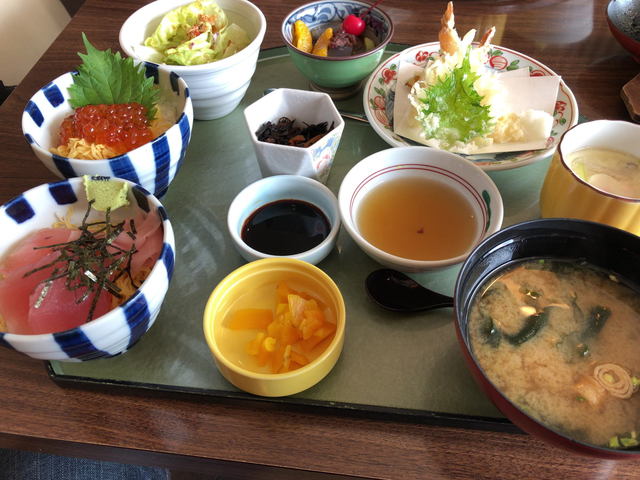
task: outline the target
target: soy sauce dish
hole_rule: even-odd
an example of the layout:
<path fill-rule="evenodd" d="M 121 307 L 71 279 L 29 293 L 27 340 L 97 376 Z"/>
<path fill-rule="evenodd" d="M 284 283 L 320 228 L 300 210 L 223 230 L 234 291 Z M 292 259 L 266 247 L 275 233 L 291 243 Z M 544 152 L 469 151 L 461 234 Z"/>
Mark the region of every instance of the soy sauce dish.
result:
<path fill-rule="evenodd" d="M 640 331 L 640 237 L 603 224 L 581 220 L 556 218 L 529 221 L 510 226 L 489 237 L 473 250 L 461 268 L 455 288 L 454 306 L 458 339 L 469 367 L 484 392 L 509 419 L 525 431 L 553 444 L 579 453 L 605 458 L 637 458 L 640 454 L 640 356 L 636 350 Z"/>
<path fill-rule="evenodd" d="M 229 232 L 239 253 L 248 261 L 272 257 L 289 257 L 316 264 L 323 260 L 334 248 L 340 226 L 338 202 L 334 194 L 323 184 L 310 178 L 296 175 L 276 175 L 259 180 L 249 185 L 239 192 L 230 205 L 227 218 Z"/>

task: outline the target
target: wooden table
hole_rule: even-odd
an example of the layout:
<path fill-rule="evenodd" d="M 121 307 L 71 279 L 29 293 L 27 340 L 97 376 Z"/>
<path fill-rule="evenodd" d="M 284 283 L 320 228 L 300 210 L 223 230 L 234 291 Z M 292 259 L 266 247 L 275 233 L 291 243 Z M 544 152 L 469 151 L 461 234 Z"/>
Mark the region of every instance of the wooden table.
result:
<path fill-rule="evenodd" d="M 48 451 L 52 453 L 134 463 L 160 465 L 179 470 L 224 475 L 235 478 L 340 478 L 345 476 L 381 478 L 530 479 L 557 478 L 570 479 L 639 478 L 640 462 L 615 462 L 586 458 L 552 448 L 527 435 L 460 429 L 386 419 L 313 411 L 298 407 L 230 403 L 209 399 L 142 394 L 135 391 L 94 392 L 60 387 L 48 378 L 43 364 L 6 349 L 0 349 L 0 447 Z M 475 26 L 482 31 L 495 24 L 498 31 L 494 43 L 511 47 L 541 61 L 561 75 L 576 95 L 580 112 L 588 118 L 629 119 L 619 93 L 622 86 L 639 72 L 638 64 L 611 37 L 604 16 L 607 0 L 459 0 L 456 5 L 456 23 L 462 33 Z M 22 109 L 31 95 L 45 83 L 78 65 L 77 51 L 83 51 L 80 33 L 86 31 L 96 47 L 118 49 L 117 33 L 124 19 L 143 4 L 144 0 L 89 0 L 0 109 L 0 202 L 54 177 L 35 158 L 20 131 Z M 395 23 L 394 43 L 416 44 L 435 40 L 445 0 L 385 0 L 384 7 Z M 280 24 L 286 12 L 303 1 L 281 0 L 256 0 L 269 22 L 263 47 L 281 46 Z"/>

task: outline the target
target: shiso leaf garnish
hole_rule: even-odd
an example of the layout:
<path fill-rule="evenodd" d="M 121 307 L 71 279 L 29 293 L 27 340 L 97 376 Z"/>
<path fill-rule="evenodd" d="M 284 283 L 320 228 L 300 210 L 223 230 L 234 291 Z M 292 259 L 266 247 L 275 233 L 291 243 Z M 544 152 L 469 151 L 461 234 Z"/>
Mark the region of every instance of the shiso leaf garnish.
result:
<path fill-rule="evenodd" d="M 470 141 L 474 138 L 484 136 L 491 132 L 493 124 L 489 106 L 481 104 L 483 98 L 474 87 L 474 83 L 480 76 L 471 69 L 470 49 L 468 49 L 461 65 L 450 72 L 429 88 L 424 89 L 420 98 L 420 118 L 426 138 L 433 138 L 440 139 L 447 148 L 453 145 L 458 141 L 465 143 Z M 437 121 L 432 121 L 434 115 Z"/>
<path fill-rule="evenodd" d="M 139 103 L 147 109 L 147 118 L 152 121 L 156 114 L 156 107 L 159 97 L 159 91 L 154 85 L 153 78 L 145 76 L 145 69 L 143 64 L 134 65 L 132 58 L 123 58 L 119 52 L 112 53 L 110 49 L 103 51 L 96 49 L 82 32 L 82 38 L 88 54 L 78 53 L 83 63 L 77 67 L 78 74 L 74 76 L 74 82 L 69 88 L 69 103 L 74 109 L 89 105 Z"/>

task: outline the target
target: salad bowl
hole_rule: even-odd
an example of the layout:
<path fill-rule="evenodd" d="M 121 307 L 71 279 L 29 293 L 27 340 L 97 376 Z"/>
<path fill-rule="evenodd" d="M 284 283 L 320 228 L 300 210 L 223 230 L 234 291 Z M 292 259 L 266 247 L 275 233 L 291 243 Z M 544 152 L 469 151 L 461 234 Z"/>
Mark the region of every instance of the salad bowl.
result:
<path fill-rule="evenodd" d="M 167 65 L 165 66 L 183 78 L 188 85 L 193 100 L 195 120 L 210 120 L 225 116 L 236 108 L 246 93 L 255 70 L 260 47 L 266 31 L 266 19 L 258 7 L 246 0 L 218 0 L 214 2 L 223 10 L 230 21 L 245 31 L 250 41 L 248 45 L 230 56 L 208 63 L 189 65 Z M 123 24 L 119 33 L 119 42 L 122 49 L 128 56 L 141 61 L 146 60 L 156 63 L 163 63 L 148 52 L 150 48 L 143 45 L 146 39 L 152 35 L 160 23 L 164 15 L 173 10 L 191 3 L 189 0 L 156 0 L 135 11 Z"/>
<path fill-rule="evenodd" d="M 418 145 L 415 141 L 404 138 L 395 133 L 393 128 L 394 122 L 393 115 L 398 71 L 402 62 L 408 62 L 423 67 L 429 59 L 437 55 L 440 49 L 440 42 L 431 42 L 411 47 L 393 55 L 381 63 L 372 74 L 365 85 L 363 95 L 364 111 L 373 129 L 385 142 L 394 147 Z M 555 107 L 553 126 L 546 148 L 538 150 L 469 155 L 462 155 L 484 170 L 488 171 L 509 169 L 527 165 L 551 156 L 555 150 L 563 133 L 578 123 L 578 107 L 575 97 L 567 85 L 561 80 Z M 524 67 L 528 68 L 530 76 L 556 75 L 552 70 L 536 60 L 513 50 L 499 46 L 491 46 L 487 67 L 499 72 L 513 70 Z"/>
<path fill-rule="evenodd" d="M 54 333 L 24 334 L 0 332 L 0 346 L 12 349 L 37 359 L 79 362 L 118 355 L 132 348 L 151 327 L 159 313 L 174 271 L 175 251 L 175 241 L 171 223 L 163 206 L 157 198 L 136 184 L 122 179 L 115 179 L 119 182 L 127 184 L 129 205 L 120 208 L 124 217 L 132 217 L 145 212 L 153 226 L 160 222 L 162 234 L 162 244 L 159 256 L 143 282 L 125 302 L 105 313 L 76 327 Z M 35 187 L 10 200 L 0 208 L 0 227 L 4 234 L 0 242 L 0 256 L 26 243 L 26 237 L 40 230 L 52 227 L 59 218 L 68 218 L 71 224 L 80 225 L 87 208 L 87 198 L 83 178 L 78 177 Z M 8 278 L 12 270 L 5 262 L 2 267 Z M 3 303 L 0 307 L 4 312 L 9 306 Z M 11 302 L 18 301 L 18 296 L 10 298 Z"/>

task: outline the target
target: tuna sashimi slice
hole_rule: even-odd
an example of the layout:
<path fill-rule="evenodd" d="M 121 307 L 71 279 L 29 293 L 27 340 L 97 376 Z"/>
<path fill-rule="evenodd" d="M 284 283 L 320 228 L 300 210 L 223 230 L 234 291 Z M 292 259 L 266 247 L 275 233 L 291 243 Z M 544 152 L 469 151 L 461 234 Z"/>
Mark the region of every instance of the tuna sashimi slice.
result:
<path fill-rule="evenodd" d="M 0 265 L 0 274 L 5 274 L 15 269 L 23 266 L 37 264 L 41 258 L 51 253 L 49 249 L 34 249 L 37 247 L 65 243 L 77 239 L 80 235 L 80 231 L 63 228 L 46 228 L 39 230 L 24 238 L 7 253 Z"/>
<path fill-rule="evenodd" d="M 95 293 L 90 294 L 87 299 L 77 304 L 77 300 L 82 298 L 85 288 L 80 288 L 76 290 L 69 290 L 65 285 L 65 278 L 54 280 L 40 306 L 36 309 L 35 305 L 40 295 L 41 287 L 35 289 L 30 298 L 30 307 L 28 318 L 29 328 L 32 334 L 58 332 L 73 328 L 86 323 L 91 304 Z M 100 295 L 98 302 L 91 318 L 96 319 L 111 310 L 112 295 L 103 290 Z"/>
<path fill-rule="evenodd" d="M 160 254 L 163 242 L 163 234 L 162 223 L 158 221 L 158 216 L 145 214 L 140 216 L 136 217 L 135 222 L 136 233 L 135 243 L 137 251 L 133 256 L 131 260 L 131 274 L 135 278 L 139 275 L 140 271 L 147 267 L 152 267 Z M 122 233 L 116 239 L 113 244 L 124 250 L 129 250 L 134 241 L 127 233 Z"/>
<path fill-rule="evenodd" d="M 41 258 L 35 264 L 19 266 L 7 273 L 3 274 L 0 284 L 0 314 L 3 318 L 6 324 L 8 332 L 19 334 L 30 334 L 31 333 L 28 323 L 28 315 L 30 307 L 29 301 L 30 297 L 39 284 L 50 276 L 50 271 L 44 270 L 25 277 L 24 274 L 41 265 L 44 265 L 54 260 L 58 256 L 49 251 L 49 255 Z"/>

